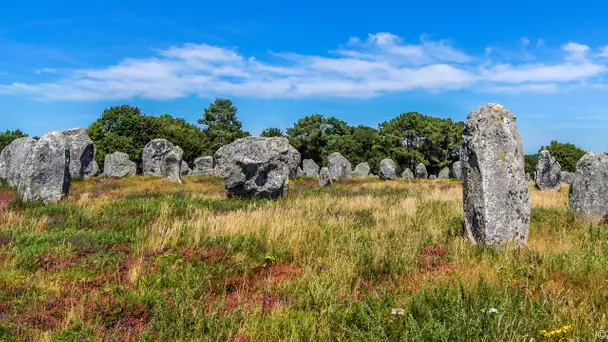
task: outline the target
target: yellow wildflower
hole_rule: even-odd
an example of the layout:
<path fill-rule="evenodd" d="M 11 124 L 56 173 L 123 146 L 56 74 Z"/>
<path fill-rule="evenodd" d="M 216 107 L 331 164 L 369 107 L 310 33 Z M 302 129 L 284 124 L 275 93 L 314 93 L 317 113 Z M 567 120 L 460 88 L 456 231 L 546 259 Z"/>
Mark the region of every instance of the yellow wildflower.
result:
<path fill-rule="evenodd" d="M 558 329 L 549 331 L 545 330 L 541 330 L 540 332 L 541 336 L 545 337 L 546 338 L 551 338 L 557 336 L 565 335 L 566 334 L 572 330 L 572 326 L 568 325 L 566 325 Z"/>

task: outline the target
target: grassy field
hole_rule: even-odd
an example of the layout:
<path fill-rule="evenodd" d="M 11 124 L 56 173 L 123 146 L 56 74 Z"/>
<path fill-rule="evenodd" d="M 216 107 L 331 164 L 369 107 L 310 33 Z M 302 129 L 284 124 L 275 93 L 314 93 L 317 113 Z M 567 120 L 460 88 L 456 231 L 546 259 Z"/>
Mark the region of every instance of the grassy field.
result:
<path fill-rule="evenodd" d="M 472 245 L 460 236 L 463 223 L 461 184 L 450 181 L 380 181 L 372 178 L 341 181 L 332 188 L 319 188 L 314 180 L 291 181 L 289 199 L 275 201 L 226 200 L 221 179 L 186 177 L 183 187 L 143 176 L 120 180 L 100 178 L 73 184 L 69 199 L 50 205 L 24 205 L 14 201 L 14 192 L 0 187 L 0 340 L 17 341 L 187 341 L 191 340 L 228 341 L 406 340 L 421 341 L 593 340 L 596 329 L 608 329 L 608 225 L 578 222 L 567 208 L 568 189 L 564 187 L 559 193 L 532 191 L 533 207 L 529 243 L 525 248 L 496 250 Z"/>

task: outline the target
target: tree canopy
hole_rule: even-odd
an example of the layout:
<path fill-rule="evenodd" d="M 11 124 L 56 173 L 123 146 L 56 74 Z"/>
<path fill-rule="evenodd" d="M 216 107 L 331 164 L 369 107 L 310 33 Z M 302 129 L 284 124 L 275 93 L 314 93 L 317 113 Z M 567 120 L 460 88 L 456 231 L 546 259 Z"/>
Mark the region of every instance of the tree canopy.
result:
<path fill-rule="evenodd" d="M 242 129 L 242 124 L 237 117 L 237 109 L 229 99 L 220 99 L 215 100 L 208 108 L 204 110 L 203 118 L 198 120 L 198 123 L 204 126 L 203 132 L 208 142 L 206 149 L 207 155 L 212 155 L 222 146 L 230 143 L 237 139 L 251 135 Z"/>
<path fill-rule="evenodd" d="M 551 154 L 559 163 L 562 171 L 575 172 L 576 170 L 576 165 L 579 160 L 585 153 L 584 151 L 573 144 L 569 143 L 561 143 L 555 140 L 550 142 L 549 146 L 542 146 L 539 150 L 539 152 L 544 149 L 548 150 Z"/>
<path fill-rule="evenodd" d="M 0 152 L 14 140 L 20 138 L 25 137 L 29 136 L 28 135 L 18 129 L 13 131 L 7 130 L 1 134 L 0 132 Z"/>
<path fill-rule="evenodd" d="M 266 129 L 261 133 L 262 138 L 263 137 L 283 137 L 284 135 L 283 131 L 281 129 L 273 127 L 271 127 Z"/>

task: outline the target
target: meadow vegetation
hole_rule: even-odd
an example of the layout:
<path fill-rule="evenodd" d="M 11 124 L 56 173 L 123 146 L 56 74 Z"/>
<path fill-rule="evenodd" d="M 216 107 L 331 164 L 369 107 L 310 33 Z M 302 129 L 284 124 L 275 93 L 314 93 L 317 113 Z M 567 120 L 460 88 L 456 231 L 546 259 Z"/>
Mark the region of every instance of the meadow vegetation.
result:
<path fill-rule="evenodd" d="M 291 181 L 289 198 L 276 201 L 250 201 L 225 198 L 222 180 L 209 177 L 184 177 L 183 187 L 145 176 L 120 179 L 99 178 L 73 183 L 70 197 L 56 204 L 19 204 L 12 190 L 0 187 L 0 340 L 15 341 L 113 341 L 238 341 L 389 340 L 432 341 L 583 340 L 592 339 L 596 330 L 608 327 L 608 224 L 577 221 L 567 207 L 567 184 L 558 192 L 539 192 L 531 187 L 533 205 L 529 244 L 520 249 L 507 246 L 501 250 L 472 245 L 461 236 L 463 221 L 461 184 L 454 181 L 382 181 L 371 178 L 356 178 L 336 182 L 334 187 L 320 188 L 312 178 Z"/>

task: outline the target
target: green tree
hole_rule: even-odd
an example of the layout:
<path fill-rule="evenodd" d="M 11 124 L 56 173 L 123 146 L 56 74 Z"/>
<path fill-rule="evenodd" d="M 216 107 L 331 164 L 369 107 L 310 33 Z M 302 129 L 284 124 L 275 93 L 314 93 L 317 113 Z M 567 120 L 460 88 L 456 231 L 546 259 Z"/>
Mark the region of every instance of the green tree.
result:
<path fill-rule="evenodd" d="M 542 146 L 539 151 L 539 152 L 544 149 L 548 150 L 551 154 L 559 163 L 562 171 L 575 172 L 576 170 L 576 164 L 585 153 L 585 151 L 570 143 L 561 143 L 554 140 L 547 146 Z"/>
<path fill-rule="evenodd" d="M 295 123 L 293 127 L 287 129 L 287 134 L 291 144 L 301 153 L 303 159 L 312 159 L 319 164 L 324 165 L 326 161 L 326 157 L 333 152 L 338 152 L 343 153 L 346 147 L 345 142 L 341 142 L 336 139 L 352 134 L 352 129 L 347 123 L 342 120 L 332 117 L 327 118 L 320 114 L 314 114 L 300 119 Z"/>
<path fill-rule="evenodd" d="M 278 128 L 271 127 L 266 129 L 261 133 L 262 138 L 263 137 L 283 137 L 284 135 L 284 134 L 282 130 Z"/>
<path fill-rule="evenodd" d="M 3 133 L 0 133 L 0 152 L 14 140 L 20 138 L 25 137 L 29 136 L 28 135 L 18 129 L 16 130 L 12 130 L 14 131 L 7 130 Z"/>
<path fill-rule="evenodd" d="M 156 137 L 166 139 L 172 143 L 181 147 L 184 152 L 183 159 L 191 164 L 195 159 L 205 154 L 205 148 L 209 145 L 208 140 L 203 130 L 181 118 L 175 118 L 168 114 L 165 114 L 158 117 L 146 117 L 153 121 L 157 121 L 152 125 L 155 127 L 161 127 Z"/>
<path fill-rule="evenodd" d="M 199 124 L 204 125 L 203 131 L 207 140 L 206 152 L 211 155 L 222 146 L 230 143 L 237 139 L 251 135 L 242 129 L 242 124 L 237 117 L 237 108 L 233 105 L 231 100 L 222 98 L 216 100 L 204 111 L 203 118 L 198 120 Z"/>
<path fill-rule="evenodd" d="M 539 159 L 538 154 L 534 154 L 532 155 L 525 155 L 524 160 L 524 169 L 526 174 L 531 174 L 533 175 L 536 170 L 537 164 Z"/>

